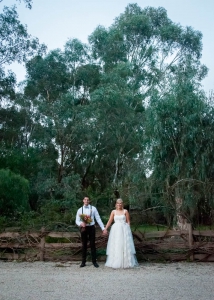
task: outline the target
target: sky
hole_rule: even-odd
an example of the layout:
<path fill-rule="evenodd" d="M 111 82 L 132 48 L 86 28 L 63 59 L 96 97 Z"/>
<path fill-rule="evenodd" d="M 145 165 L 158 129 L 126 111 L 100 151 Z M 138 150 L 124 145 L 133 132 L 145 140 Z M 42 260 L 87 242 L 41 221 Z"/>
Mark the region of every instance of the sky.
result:
<path fill-rule="evenodd" d="M 49 51 L 58 48 L 63 49 L 67 40 L 71 38 L 76 38 L 87 44 L 88 37 L 95 29 L 99 24 L 107 28 L 112 25 L 114 19 L 124 12 L 126 6 L 130 3 L 136 3 L 142 8 L 150 6 L 155 8 L 160 7 L 164 7 L 167 11 L 168 17 L 175 23 L 179 23 L 182 27 L 190 26 L 199 31 L 203 34 L 203 49 L 201 62 L 207 66 L 209 70 L 208 76 L 202 82 L 203 88 L 207 94 L 214 89 L 214 61 L 213 57 L 214 49 L 214 37 L 212 32 L 214 29 L 214 0 L 134 0 L 136 1 L 126 0 L 33 0 L 33 5 L 31 10 L 27 9 L 24 3 L 13 0 L 4 0 L 0 5 L 0 9 L 1 13 L 4 6 L 16 5 L 19 18 L 22 24 L 26 24 L 28 29 L 28 33 L 39 39 L 40 43 L 46 44 Z M 25 67 L 14 63 L 10 67 L 16 74 L 18 82 L 25 79 Z"/>

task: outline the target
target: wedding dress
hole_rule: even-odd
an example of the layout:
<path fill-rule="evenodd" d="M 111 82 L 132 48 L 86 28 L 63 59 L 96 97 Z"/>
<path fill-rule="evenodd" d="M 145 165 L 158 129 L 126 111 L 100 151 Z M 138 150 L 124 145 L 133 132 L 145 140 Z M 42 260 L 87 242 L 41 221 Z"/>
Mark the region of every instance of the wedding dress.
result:
<path fill-rule="evenodd" d="M 136 253 L 134 244 L 131 230 L 129 225 L 126 221 L 126 217 L 125 214 L 121 215 L 116 215 L 115 213 L 114 218 L 114 223 L 111 228 L 108 241 L 106 253 L 107 257 L 107 262 L 106 260 L 105 266 L 115 268 L 129 268 L 133 267 L 138 266 L 138 263 L 135 255 Z"/>

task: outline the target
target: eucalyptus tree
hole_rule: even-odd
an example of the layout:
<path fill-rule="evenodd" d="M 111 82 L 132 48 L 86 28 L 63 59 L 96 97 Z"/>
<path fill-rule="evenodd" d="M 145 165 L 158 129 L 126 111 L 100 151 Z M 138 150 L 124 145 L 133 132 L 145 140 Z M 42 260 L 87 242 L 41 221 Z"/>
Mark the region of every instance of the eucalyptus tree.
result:
<path fill-rule="evenodd" d="M 45 45 L 40 45 L 38 39 L 31 36 L 27 31 L 27 27 L 19 21 L 15 5 L 11 7 L 4 7 L 3 11 L 0 15 L 0 44 L 1 48 L 0 55 L 0 67 L 4 66 L 5 64 L 9 65 L 16 60 L 19 63 L 26 62 L 29 57 L 31 57 L 37 53 L 39 54 L 43 53 L 46 49 Z"/>
<path fill-rule="evenodd" d="M 46 48 L 44 45 L 40 45 L 38 39 L 31 36 L 27 31 L 27 27 L 19 21 L 17 12 L 15 6 L 9 7 L 5 6 L 0 14 L 0 90 L 1 112 L 2 112 L 1 119 L 1 130 L 3 131 L 8 119 L 11 123 L 10 116 L 10 111 L 7 115 L 6 109 L 13 105 L 14 105 L 11 109 L 16 116 L 18 114 L 18 110 L 15 104 L 15 90 L 16 80 L 15 76 L 11 71 L 5 72 L 5 67 L 8 66 L 14 62 L 22 63 L 27 61 L 28 59 L 36 54 L 40 54 L 44 53 Z M 32 0 L 24 0 L 28 8 L 31 8 Z M 3 135 L 6 137 L 6 134 Z"/>
<path fill-rule="evenodd" d="M 63 55 L 60 50 L 51 51 L 45 58 L 37 56 L 31 60 L 26 64 L 27 70 L 27 84 L 25 88 L 25 95 L 34 101 L 34 105 L 37 117 L 37 120 L 41 125 L 49 140 L 53 139 L 56 148 L 59 142 L 60 160 L 63 162 L 65 149 L 63 149 L 63 144 L 62 140 L 64 136 L 64 129 L 67 123 L 66 116 L 64 115 L 68 110 L 69 104 L 72 106 L 69 99 L 66 106 L 65 103 L 62 99 L 71 86 L 71 81 L 68 73 Z M 59 169 L 58 181 L 60 182 L 61 178 L 61 172 Z M 59 168 L 62 168 L 62 164 L 59 164 Z"/>
<path fill-rule="evenodd" d="M 77 70 L 83 66 L 89 61 L 88 46 L 77 39 L 69 39 L 66 43 L 64 47 L 64 55 L 66 63 L 66 65 L 70 74 L 70 77 L 72 81 L 72 87 L 73 99 L 77 98 L 76 84 L 77 76 Z"/>
<path fill-rule="evenodd" d="M 187 219 L 192 221 L 198 208 L 201 214 L 205 205 L 204 200 L 209 196 L 205 194 L 209 189 L 207 183 L 212 181 L 213 173 L 213 145 L 213 109 L 207 104 L 205 95 L 200 89 L 196 88 L 196 84 L 192 78 L 193 82 L 188 78 L 190 73 L 179 75 L 178 79 L 180 84 L 172 84 L 170 93 L 160 98 L 154 95 L 147 110 L 147 128 L 151 141 L 152 157 L 151 157 L 153 172 L 150 179 L 162 195 L 161 197 L 166 204 L 176 211 L 177 209 L 184 214 Z M 213 202 L 212 197 L 208 201 Z"/>
<path fill-rule="evenodd" d="M 15 93 L 16 81 L 15 74 L 10 71 L 4 71 L 14 62 L 23 63 L 36 54 L 45 52 L 46 47 L 44 45 L 40 45 L 38 39 L 31 36 L 27 31 L 27 27 L 20 22 L 18 16 L 15 6 L 9 7 L 5 6 L 0 14 L 0 101 L 1 105 L 0 110 L 0 122 L 1 127 L 0 131 L 0 149 L 1 157 L 0 161 L 1 167 L 8 168 L 24 176 L 29 174 L 26 170 L 29 165 L 26 161 L 27 155 L 26 144 L 26 139 L 29 135 L 26 130 L 31 128 L 31 118 L 22 107 L 22 105 L 18 105 L 16 91 Z M 28 8 L 31 8 L 32 0 L 24 0 Z"/>
<path fill-rule="evenodd" d="M 1 121 L 1 128 L 0 132 L 1 138 L 1 167 L 8 168 L 28 178 L 30 182 L 35 182 L 35 174 L 38 170 L 39 162 L 44 157 L 43 164 L 45 160 L 45 155 L 42 154 L 49 152 L 49 158 L 52 156 L 51 137 L 44 137 L 44 130 L 39 118 L 38 115 L 37 103 L 34 98 L 37 96 L 35 89 L 31 88 L 29 92 L 29 85 L 26 88 L 26 97 L 20 93 L 9 97 L 10 102 L 4 102 L 4 105 L 1 109 L 0 119 Z M 40 92 L 48 96 L 48 90 L 45 90 L 45 80 L 43 79 L 44 82 L 39 82 L 40 86 L 43 84 L 43 90 Z M 58 93 L 59 87 L 57 86 L 50 96 L 53 97 Z M 41 59 L 42 61 L 42 57 L 36 56 L 33 61 Z M 36 87 L 36 82 L 28 84 Z M 54 67 L 54 63 L 49 62 L 50 65 Z M 47 72 L 43 70 L 45 76 Z M 34 68 L 32 68 L 35 73 L 37 74 Z M 14 104 L 10 103 L 13 99 Z M 45 67 L 48 69 L 48 63 Z M 4 100 L 7 98 L 4 94 Z M 60 71 L 58 65 L 58 72 Z M 31 63 L 31 61 L 27 65 L 27 66 Z"/>
<path fill-rule="evenodd" d="M 114 24 L 108 29 L 98 26 L 89 38 L 94 57 L 97 59 L 106 71 L 112 68 L 121 62 L 129 62 L 133 70 L 133 75 L 130 80 L 138 93 L 142 93 L 142 100 L 146 99 L 155 88 L 162 94 L 167 92 L 170 87 L 170 74 L 173 72 L 174 68 L 184 61 L 184 57 L 190 54 L 192 59 L 199 63 L 202 47 L 202 33 L 195 31 L 190 27 L 183 28 L 181 25 L 173 23 L 168 17 L 166 11 L 163 7 L 155 8 L 149 7 L 142 9 L 136 4 L 131 4 L 126 7 L 125 12 L 115 19 Z"/>
<path fill-rule="evenodd" d="M 129 65 L 130 76 L 126 76 L 125 83 L 129 89 L 131 97 L 128 98 L 133 111 L 138 108 L 141 112 L 146 108 L 146 111 L 142 115 L 135 129 L 136 132 L 140 132 L 139 137 L 142 147 L 137 156 L 142 158 L 138 162 L 145 171 L 143 174 L 139 171 L 138 179 L 144 181 L 146 172 L 146 167 L 150 161 L 152 167 L 148 173 L 151 173 L 152 169 L 157 169 L 157 162 L 154 157 L 154 153 L 155 145 L 164 140 L 162 135 L 152 133 L 145 137 L 144 132 L 148 132 L 150 128 L 161 128 L 159 119 L 155 119 L 156 113 L 156 106 L 166 105 L 163 110 L 165 113 L 167 108 L 166 99 L 171 99 L 171 105 L 175 105 L 175 115 L 179 106 L 179 99 L 184 96 L 186 102 L 194 106 L 194 101 L 199 98 L 198 103 L 204 103 L 205 98 L 199 95 L 203 94 L 199 90 L 201 80 L 207 75 L 207 68 L 200 63 L 202 47 L 202 34 L 190 27 L 183 27 L 179 24 L 176 24 L 168 18 L 166 10 L 161 7 L 157 8 L 147 7 L 142 9 L 136 4 L 131 4 L 126 7 L 125 12 L 121 14 L 109 28 L 98 26 L 90 36 L 89 40 L 94 58 L 102 69 L 104 76 L 113 77 L 117 72 L 118 65 L 124 64 Z M 113 97 L 115 102 L 114 109 L 118 103 L 122 112 L 127 100 L 124 96 L 120 105 L 115 94 Z M 116 91 L 121 81 L 117 80 L 113 89 Z M 109 85 L 101 88 L 107 94 Z M 195 122 L 194 126 L 191 127 L 193 131 L 198 122 Z M 118 128 L 122 128 L 121 123 L 118 122 Z M 142 116 L 146 116 L 147 123 Z M 167 157 L 171 153 L 165 152 Z M 188 107 L 184 107 L 184 112 L 187 108 Z M 165 168 L 162 171 L 164 174 Z"/>
<path fill-rule="evenodd" d="M 41 182 L 40 185 L 43 197 L 46 191 L 51 191 L 51 197 L 64 198 L 65 195 L 70 195 L 69 188 L 67 182 L 73 178 L 73 182 L 76 182 L 75 187 L 71 184 L 72 188 L 72 201 L 74 192 L 79 190 L 79 184 L 77 178 L 79 176 L 74 174 L 75 170 L 74 163 L 78 164 L 78 156 L 82 146 L 80 142 L 83 130 L 81 126 L 83 111 L 79 106 L 83 105 L 82 96 L 82 92 L 76 93 L 84 84 L 85 90 L 90 83 L 87 77 L 83 78 L 86 71 L 91 72 L 88 67 L 80 69 L 81 65 L 75 60 L 75 64 L 80 68 L 72 74 L 71 67 L 68 62 L 69 59 L 68 54 L 59 50 L 55 50 L 50 52 L 47 56 L 43 58 L 38 56 L 27 63 L 27 84 L 25 88 L 25 96 L 32 100 L 34 104 L 35 114 L 35 118 L 40 124 L 43 134 L 43 138 L 39 139 L 44 148 L 48 146 L 55 149 L 56 157 L 53 157 L 51 173 L 47 174 L 42 186 Z M 72 81 L 74 73 L 77 74 L 77 82 Z M 73 85 L 75 82 L 75 97 L 73 97 Z M 45 169 L 49 170 L 48 162 Z M 95 72 L 92 67 L 92 72 Z"/>
<path fill-rule="evenodd" d="M 70 88 L 71 83 L 63 55 L 62 51 L 58 49 L 52 51 L 47 55 L 43 58 L 42 56 L 36 56 L 30 60 L 26 63 L 27 79 L 27 84 L 25 90 L 26 95 L 34 99 L 38 98 L 38 101 L 45 101 L 48 103 L 52 103 L 55 101 L 64 93 Z"/>
<path fill-rule="evenodd" d="M 75 102 L 78 104 L 89 104 L 90 100 L 91 93 L 97 88 L 100 82 L 101 78 L 101 71 L 99 66 L 95 64 L 91 63 L 87 63 L 87 64 L 80 66 L 76 69 L 75 82 L 76 91 L 78 91 L 78 98 L 76 95 Z"/>
<path fill-rule="evenodd" d="M 85 105 L 90 103 L 90 93 L 95 89 L 99 82 L 99 68 L 90 61 L 86 46 L 76 39 L 67 41 L 64 51 L 55 50 L 51 52 L 44 58 L 38 56 L 27 63 L 27 85 L 25 89 L 25 94 L 29 97 L 34 100 L 38 114 L 46 132 L 52 137 L 53 144 L 58 152 L 58 172 L 57 180 L 60 184 L 64 176 L 68 176 L 70 171 L 71 173 L 79 167 L 73 166 L 78 164 L 77 158 L 82 150 L 85 143 L 82 138 L 87 122 L 85 115 Z"/>
<path fill-rule="evenodd" d="M 9 8 L 5 6 L 2 13 L 0 13 L 0 73 L 1 89 L 0 93 L 1 95 L 1 99 L 7 95 L 7 93 L 10 97 L 12 92 L 14 95 L 14 84 L 16 80 L 15 75 L 10 72 L 7 75 L 4 70 L 6 66 L 8 66 L 15 61 L 19 63 L 26 62 L 29 57 L 31 57 L 37 53 L 43 53 L 46 48 L 44 45 L 39 45 L 39 42 L 37 38 L 33 38 L 28 34 L 26 26 L 22 25 L 18 18 L 15 6 Z M 27 5 L 31 5 L 31 1 L 26 1 Z"/>
<path fill-rule="evenodd" d="M 75 39 L 69 40 L 65 45 L 64 51 L 54 50 L 45 57 L 37 56 L 27 63 L 27 83 L 24 94 L 33 101 L 37 117 L 45 136 L 44 143 L 48 140 L 57 153 L 57 182 L 59 187 L 63 180 L 75 173 L 80 176 L 83 188 L 104 191 L 109 189 L 113 191 L 124 191 L 125 197 L 136 198 L 140 199 L 147 188 L 146 181 L 146 173 L 153 171 L 153 177 L 157 179 L 158 154 L 155 150 L 160 143 L 167 156 L 171 157 L 170 166 L 175 166 L 174 161 L 175 157 L 170 156 L 170 147 L 165 149 L 162 143 L 166 129 L 163 129 L 162 135 L 154 129 L 161 127 L 161 114 L 171 109 L 174 113 L 172 119 L 172 130 L 178 126 L 175 120 L 178 107 L 183 107 L 182 116 L 193 107 L 199 117 L 199 106 L 202 111 L 206 111 L 205 99 L 199 89 L 200 81 L 206 74 L 207 70 L 200 62 L 202 46 L 202 35 L 190 27 L 184 28 L 178 24 L 173 23 L 167 16 L 166 10 L 162 8 L 155 9 L 150 7 L 142 9 L 137 4 L 130 4 L 109 29 L 99 26 L 89 37 L 90 45 L 86 45 Z M 178 178 L 182 178 L 189 167 L 188 163 L 182 157 L 179 161 L 183 166 L 183 173 L 179 174 Z M 164 168 L 161 177 L 161 186 L 164 186 L 165 179 Z M 142 192 L 137 191 L 138 187 L 142 187 Z M 148 171 L 148 162 L 152 164 Z M 197 121 L 191 128 L 195 128 Z M 199 158 L 201 154 L 195 154 Z M 190 116 L 189 112 L 186 117 Z"/>
<path fill-rule="evenodd" d="M 138 95 L 134 95 L 131 84 L 127 84 L 128 78 L 131 78 L 132 74 L 129 63 L 120 63 L 115 68 L 108 72 L 102 74 L 99 85 L 91 95 L 91 106 L 93 106 L 93 120 L 94 126 L 92 135 L 94 136 L 93 143 L 93 165 L 90 166 L 92 178 L 94 178 L 99 187 L 100 191 L 111 190 L 110 195 L 114 193 L 118 195 L 124 188 L 129 186 L 131 181 L 127 183 L 128 174 L 131 168 L 130 167 L 138 158 L 138 156 L 143 150 L 142 138 L 143 134 L 143 119 L 144 107 L 138 105 Z"/>

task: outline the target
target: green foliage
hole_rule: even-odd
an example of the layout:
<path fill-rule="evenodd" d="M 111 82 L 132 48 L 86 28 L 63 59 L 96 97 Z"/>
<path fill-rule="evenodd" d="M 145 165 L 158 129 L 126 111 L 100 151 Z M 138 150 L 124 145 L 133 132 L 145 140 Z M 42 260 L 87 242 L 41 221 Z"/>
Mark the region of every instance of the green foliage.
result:
<path fill-rule="evenodd" d="M 175 199 L 178 198 L 182 199 L 182 207 L 179 208 L 190 222 L 195 222 L 193 217 L 199 209 L 200 212 L 207 210 L 207 201 L 209 208 L 213 207 L 213 197 L 208 190 L 213 190 L 212 177 L 213 179 L 213 164 L 212 166 L 213 155 L 210 149 L 213 148 L 213 130 L 211 130 L 213 122 L 213 108 L 206 101 L 204 93 L 197 88 L 195 75 L 187 74 L 180 71 L 176 74 L 179 86 L 176 81 L 171 86 L 171 92 L 161 97 L 158 93 L 153 95 L 151 99 L 150 105 L 147 110 L 147 135 L 153 138 L 150 145 L 152 154 L 151 159 L 153 171 L 151 178 L 151 182 L 158 182 L 159 186 L 153 184 L 153 188 L 156 189 L 164 195 L 162 202 L 169 206 L 176 211 L 176 206 Z M 207 219 L 209 212 L 207 211 Z"/>
<path fill-rule="evenodd" d="M 94 91 L 100 82 L 100 70 L 99 66 L 91 64 L 87 64 L 77 68 L 76 73 L 75 84 L 77 88 L 84 87 L 84 95 L 87 91 L 90 93 Z"/>
<path fill-rule="evenodd" d="M 17 226 L 23 231 L 30 230 L 40 230 L 44 226 L 47 230 L 60 231 L 70 231 L 75 224 L 75 220 L 77 208 L 75 205 L 69 209 L 64 207 L 59 201 L 53 199 L 45 203 L 43 203 L 37 211 L 26 211 L 19 213 L 13 214 L 13 218 L 1 219 L 2 227 L 6 227 Z"/>
<path fill-rule="evenodd" d="M 39 45 L 37 40 L 32 39 L 24 27 L 20 24 L 15 8 L 5 9 L 0 18 L 1 35 L 5 35 L 5 43 L 1 54 L 3 62 L 0 78 L 0 96 L 4 104 L 0 111 L 0 168 L 7 168 L 29 180 L 29 203 L 34 212 L 15 216 L 23 226 L 47 226 L 54 229 L 60 224 L 73 224 L 77 208 L 81 202 L 83 195 L 88 194 L 101 213 L 102 217 L 107 219 L 116 197 L 122 197 L 126 206 L 130 205 L 139 210 L 150 211 L 151 219 L 161 216 L 170 226 L 176 210 L 175 198 L 179 196 L 183 199 L 182 210 L 188 219 L 193 221 L 198 215 L 202 219 L 211 214 L 213 203 L 213 131 L 213 98 L 209 102 L 200 85 L 201 80 L 207 75 L 207 68 L 201 64 L 202 34 L 190 27 L 183 27 L 169 19 L 165 9 L 148 7 L 143 9 L 136 4 L 129 4 L 108 29 L 99 25 L 89 37 L 89 46 L 76 39 L 69 39 L 62 50 L 56 49 L 43 56 L 44 47 Z M 15 93 L 15 77 L 11 74 L 5 74 L 3 65 L 14 61 L 26 62 L 27 80 L 21 87 L 19 93 Z M 32 1 L 26 0 L 26 4 L 30 5 Z M 14 211 L 13 204 L 8 211 Z M 8 48 L 9 43 L 15 47 Z"/>
<path fill-rule="evenodd" d="M 77 208 L 76 205 L 69 209 L 66 208 L 62 205 L 61 204 L 59 200 L 53 200 L 48 203 L 47 203 L 40 208 L 41 213 L 40 218 L 40 224 L 41 224 L 47 228 L 56 228 L 54 229 L 60 228 L 64 225 L 62 224 L 67 224 L 67 226 L 76 224 L 75 223 L 76 212 Z"/>
<path fill-rule="evenodd" d="M 0 216 L 0 231 L 4 229 L 6 227 L 7 221 L 7 220 L 6 216 Z"/>
<path fill-rule="evenodd" d="M 5 67 L 16 61 L 20 63 L 26 62 L 28 58 L 33 56 L 36 54 L 40 54 L 44 53 L 46 49 L 46 45 L 40 45 L 38 39 L 32 37 L 28 34 L 26 26 L 21 24 L 18 18 L 18 15 L 15 6 L 9 7 L 5 6 L 0 14 L 0 39 L 1 43 L 0 60 L 0 101 L 3 101 L 5 107 L 8 102 L 4 101 L 9 99 L 9 102 L 15 98 L 15 87 L 16 79 L 15 75 L 11 71 L 5 72 Z M 28 8 L 32 8 L 31 7 L 32 0 L 24 0 Z"/>
<path fill-rule="evenodd" d="M 59 50 L 55 50 L 50 53 L 47 57 L 43 58 L 41 56 L 37 56 L 30 60 L 26 65 L 28 76 L 28 84 L 25 90 L 26 95 L 32 98 L 36 97 L 40 94 L 42 96 L 48 101 L 53 101 L 57 99 L 61 93 L 66 92 L 69 87 L 69 77 L 66 71 L 66 67 L 65 62 L 63 59 L 62 54 Z"/>
<path fill-rule="evenodd" d="M 15 85 L 16 81 L 15 76 L 12 72 L 9 71 L 7 75 L 4 70 L 1 67 L 0 69 L 0 101 L 3 99 L 7 99 L 5 98 L 12 99 L 12 101 L 15 97 Z"/>
<path fill-rule="evenodd" d="M 24 3 L 25 2 L 27 8 L 31 9 L 32 8 L 32 4 L 33 0 L 23 0 Z M 17 2 L 21 2 L 22 0 L 16 0 Z M 1 0 L 2 3 L 4 0 Z"/>
<path fill-rule="evenodd" d="M 0 211 L 2 215 L 8 215 L 14 212 L 14 211 L 19 212 L 29 209 L 28 196 L 29 198 L 29 184 L 27 180 L 21 176 L 14 173 L 9 170 L 0 169 Z"/>
<path fill-rule="evenodd" d="M 0 38 L 2 42 L 1 47 L 0 59 L 1 65 L 6 64 L 10 64 L 14 61 L 22 62 L 27 60 L 28 57 L 34 55 L 37 51 L 42 53 L 45 49 L 44 45 L 39 47 L 38 39 L 34 39 L 28 34 L 25 26 L 20 23 L 15 7 L 14 6 L 10 8 L 4 7 L 3 11 L 0 15 Z"/>

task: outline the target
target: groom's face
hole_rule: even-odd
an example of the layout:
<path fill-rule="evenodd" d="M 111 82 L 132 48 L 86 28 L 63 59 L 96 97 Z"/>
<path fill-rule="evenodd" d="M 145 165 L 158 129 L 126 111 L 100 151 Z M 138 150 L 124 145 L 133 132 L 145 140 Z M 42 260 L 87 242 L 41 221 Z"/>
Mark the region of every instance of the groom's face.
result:
<path fill-rule="evenodd" d="M 88 197 L 84 197 L 83 202 L 86 207 L 90 202 L 89 198 Z"/>

